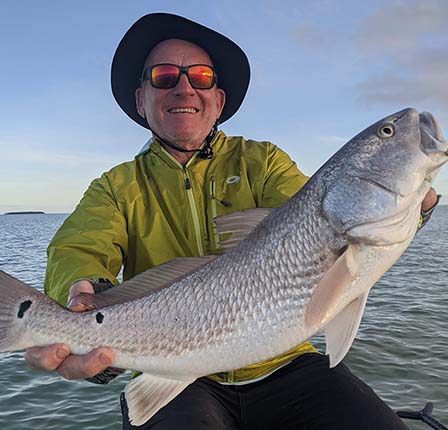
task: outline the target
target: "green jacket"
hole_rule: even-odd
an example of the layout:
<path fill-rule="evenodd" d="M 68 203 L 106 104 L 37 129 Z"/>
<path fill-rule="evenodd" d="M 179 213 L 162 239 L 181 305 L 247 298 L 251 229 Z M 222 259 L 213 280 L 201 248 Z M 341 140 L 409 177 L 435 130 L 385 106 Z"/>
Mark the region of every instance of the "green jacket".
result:
<path fill-rule="evenodd" d="M 161 264 L 177 257 L 216 254 L 220 252 L 219 241 L 213 222 L 214 217 L 239 210 L 257 207 L 276 207 L 284 203 L 303 186 L 307 179 L 288 155 L 269 142 L 257 142 L 238 137 L 227 137 L 221 130 L 212 142 L 214 156 L 210 159 L 201 159 L 197 154 L 191 158 L 184 168 L 155 140 L 149 149 L 131 161 L 116 166 L 91 183 L 75 210 L 65 221 L 49 245 L 45 289 L 46 293 L 66 305 L 69 286 L 79 278 L 106 278 L 117 284 L 117 277 L 123 265 L 123 281 L 149 268 Z M 254 368 L 248 372 L 243 369 L 240 376 L 245 379 L 257 377 L 283 363 L 286 359 L 274 359 Z M 303 352 L 315 351 L 311 344 L 307 343 L 292 352 L 293 356 Z M 285 356 L 291 360 L 291 352 Z"/>

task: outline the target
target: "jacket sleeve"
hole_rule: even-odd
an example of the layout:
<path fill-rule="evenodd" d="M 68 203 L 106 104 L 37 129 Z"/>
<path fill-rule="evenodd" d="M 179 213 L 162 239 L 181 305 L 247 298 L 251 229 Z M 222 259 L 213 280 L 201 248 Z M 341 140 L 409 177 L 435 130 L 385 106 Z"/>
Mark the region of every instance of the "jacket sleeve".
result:
<path fill-rule="evenodd" d="M 73 213 L 67 218 L 50 243 L 47 252 L 48 258 L 45 285 L 45 292 L 63 305 L 67 303 L 68 291 L 73 282 L 83 278 L 105 278 L 117 284 L 117 277 L 127 253 L 128 240 L 127 235 L 126 221 L 118 207 L 114 193 L 107 176 L 104 174 L 101 178 L 94 180 L 89 187 Z"/>
<path fill-rule="evenodd" d="M 272 144 L 269 144 L 268 149 L 267 163 L 265 175 L 262 202 L 262 207 L 277 207 L 281 205 L 300 190 L 307 181 L 308 177 L 298 169 L 296 164 L 284 151 Z"/>

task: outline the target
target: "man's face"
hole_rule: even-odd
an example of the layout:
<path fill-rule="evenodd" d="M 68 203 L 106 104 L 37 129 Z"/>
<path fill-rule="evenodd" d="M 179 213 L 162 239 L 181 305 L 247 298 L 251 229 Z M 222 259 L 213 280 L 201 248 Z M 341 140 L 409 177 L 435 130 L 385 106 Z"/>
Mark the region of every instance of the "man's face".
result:
<path fill-rule="evenodd" d="M 190 84 L 186 75 L 182 74 L 176 86 L 170 89 L 159 89 L 152 87 L 149 80 L 145 80 L 140 88 L 136 89 L 136 103 L 139 114 L 146 118 L 149 126 L 155 133 L 163 138 L 184 148 L 197 148 L 203 143 L 222 111 L 225 101 L 225 92 L 215 86 L 210 89 L 194 89 Z M 144 68 L 161 63 L 169 63 L 184 66 L 199 64 L 213 65 L 207 53 L 200 47 L 184 40 L 172 39 L 161 42 L 153 49 L 146 60 Z"/>

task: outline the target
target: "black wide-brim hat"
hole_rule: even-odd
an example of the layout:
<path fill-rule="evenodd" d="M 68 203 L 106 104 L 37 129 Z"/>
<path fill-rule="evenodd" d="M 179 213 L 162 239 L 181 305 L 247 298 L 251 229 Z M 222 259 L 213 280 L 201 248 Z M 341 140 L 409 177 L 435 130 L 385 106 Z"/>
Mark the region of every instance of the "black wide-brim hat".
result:
<path fill-rule="evenodd" d="M 118 46 L 113 59 L 111 71 L 111 84 L 113 94 L 118 104 L 129 117 L 145 128 L 149 128 L 146 120 L 139 115 L 136 109 L 135 96 L 135 91 L 140 85 L 140 78 L 143 71 L 144 64 L 151 50 L 159 43 L 168 39 L 180 39 L 188 41 L 197 45 L 206 51 L 212 60 L 218 79 L 218 86 L 226 92 L 226 102 L 222 113 L 219 122 L 223 123 L 235 114 L 243 101 L 248 88 L 250 77 L 250 67 L 247 57 L 241 48 L 231 40 L 218 32 L 180 16 L 166 13 L 153 13 L 144 16 L 134 23 L 123 37 Z"/>

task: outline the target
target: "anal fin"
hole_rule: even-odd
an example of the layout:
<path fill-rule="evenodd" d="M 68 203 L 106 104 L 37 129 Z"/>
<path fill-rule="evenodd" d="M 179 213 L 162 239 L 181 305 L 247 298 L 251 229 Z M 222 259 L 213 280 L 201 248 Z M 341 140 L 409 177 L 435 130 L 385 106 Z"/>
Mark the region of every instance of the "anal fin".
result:
<path fill-rule="evenodd" d="M 147 421 L 162 408 L 168 404 L 172 400 L 194 381 L 194 379 L 188 380 L 181 380 L 169 379 L 144 373 L 131 381 L 125 388 L 125 396 L 128 408 L 130 423 L 135 426 L 143 425 Z"/>
<path fill-rule="evenodd" d="M 337 315 L 328 323 L 324 330 L 326 338 L 326 352 L 330 360 L 330 368 L 334 367 L 341 362 L 347 353 L 351 346 L 358 330 L 364 311 L 368 295 L 368 291 L 351 302 Z"/>

